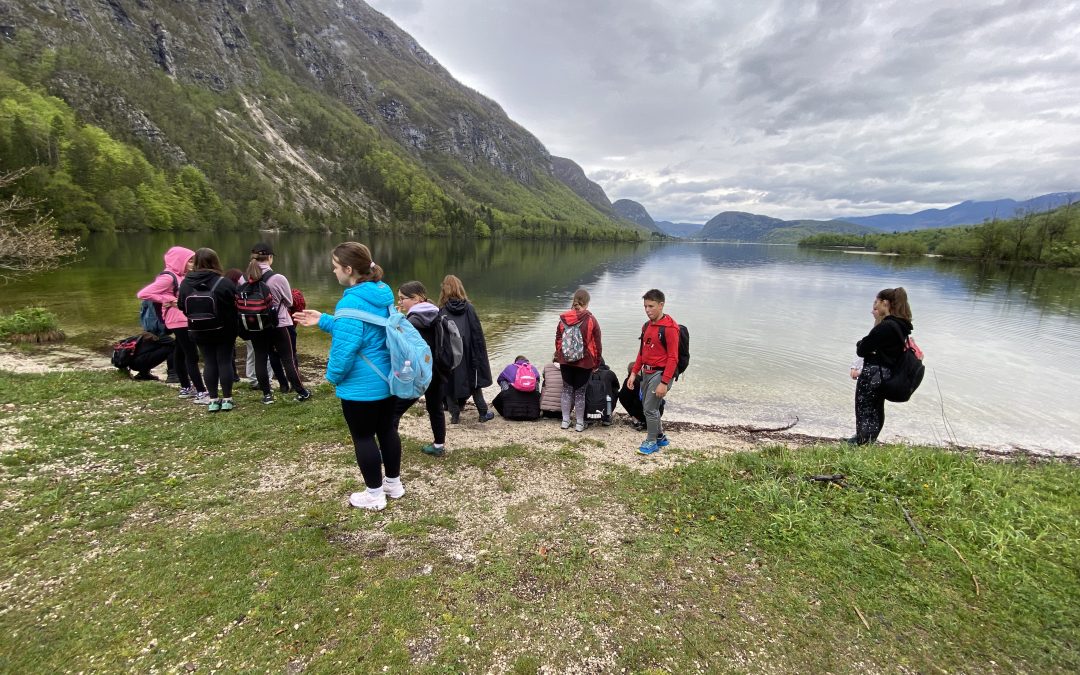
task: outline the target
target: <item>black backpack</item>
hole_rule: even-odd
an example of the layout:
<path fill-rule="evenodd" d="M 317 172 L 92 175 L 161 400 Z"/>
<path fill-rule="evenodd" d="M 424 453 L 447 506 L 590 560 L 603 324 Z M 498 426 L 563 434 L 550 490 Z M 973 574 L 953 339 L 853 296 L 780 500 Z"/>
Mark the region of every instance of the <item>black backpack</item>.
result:
<path fill-rule="evenodd" d="M 261 331 L 278 326 L 279 318 L 277 304 L 269 286 L 265 282 L 276 273 L 268 270 L 256 281 L 247 281 L 239 286 L 236 293 L 235 302 L 241 331 L 249 333 Z"/>
<path fill-rule="evenodd" d="M 193 289 L 185 300 L 184 312 L 187 317 L 189 332 L 196 336 L 210 335 L 224 328 L 224 323 L 217 310 L 215 295 L 215 290 L 224 278 L 219 276 L 208 290 Z"/>
<path fill-rule="evenodd" d="M 133 362 L 137 346 L 142 337 L 141 335 L 136 335 L 124 339 L 113 345 L 111 360 L 112 365 L 121 370 L 128 370 Z"/>
<path fill-rule="evenodd" d="M 459 329 L 452 319 L 441 313 L 433 323 L 435 328 L 436 342 L 433 352 L 434 368 L 443 380 L 449 380 L 453 371 L 462 361 L 464 348 L 462 338 Z"/>
<path fill-rule="evenodd" d="M 689 335 L 688 328 L 684 325 L 677 323 L 680 335 L 678 356 L 676 368 L 675 381 L 686 370 L 689 364 L 690 357 L 689 352 Z M 666 349 L 665 326 L 661 325 L 658 328 L 659 343 Z M 645 331 L 649 324 L 648 321 L 643 324 L 639 341 L 643 346 Z"/>
<path fill-rule="evenodd" d="M 891 376 L 882 382 L 880 391 L 884 398 L 892 402 L 905 402 L 909 401 L 913 393 L 920 385 L 925 373 L 925 367 L 922 361 L 923 352 L 909 335 L 904 341 L 904 350 L 901 356 L 891 369 Z M 902 331 L 895 323 L 891 322 L 896 327 L 902 338 L 904 338 Z"/>

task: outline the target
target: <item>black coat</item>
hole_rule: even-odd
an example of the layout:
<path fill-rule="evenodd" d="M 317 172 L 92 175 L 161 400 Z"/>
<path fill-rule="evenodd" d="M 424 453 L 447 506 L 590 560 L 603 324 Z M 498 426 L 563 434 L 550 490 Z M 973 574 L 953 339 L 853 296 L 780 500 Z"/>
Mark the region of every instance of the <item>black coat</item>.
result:
<path fill-rule="evenodd" d="M 461 362 L 454 370 L 447 386 L 446 394 L 457 399 L 470 397 L 475 389 L 487 387 L 493 383 L 483 330 L 474 308 L 467 300 L 449 300 L 440 311 L 456 324 L 463 341 L 463 353 Z"/>
<path fill-rule="evenodd" d="M 884 366 L 891 368 L 898 362 L 903 353 L 906 341 L 913 329 L 911 322 L 901 318 L 889 315 L 885 317 L 880 323 L 873 327 L 867 335 L 857 343 L 856 350 L 857 355 L 864 358 L 866 364 Z"/>

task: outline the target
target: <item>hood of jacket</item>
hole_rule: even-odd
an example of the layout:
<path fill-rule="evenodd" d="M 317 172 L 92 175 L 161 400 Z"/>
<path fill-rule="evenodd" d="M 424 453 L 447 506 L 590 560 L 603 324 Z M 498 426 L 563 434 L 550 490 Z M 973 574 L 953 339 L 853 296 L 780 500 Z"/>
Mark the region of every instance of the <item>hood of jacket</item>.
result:
<path fill-rule="evenodd" d="M 421 326 L 426 327 L 430 326 L 438 317 L 440 312 L 439 308 L 430 302 L 425 301 L 414 305 L 409 309 L 408 314 L 409 318 L 416 317 Z"/>
<path fill-rule="evenodd" d="M 905 337 L 909 336 L 913 331 L 913 324 L 908 320 L 892 315 L 887 315 L 883 321 L 890 320 L 897 323 L 900 327 Z"/>
<path fill-rule="evenodd" d="M 165 270 L 171 272 L 180 278 L 184 277 L 187 263 L 194 255 L 194 251 L 184 247 L 174 246 L 169 249 L 164 255 Z"/>
<path fill-rule="evenodd" d="M 393 292 L 388 285 L 383 282 L 369 282 L 371 281 L 357 284 L 346 289 L 343 295 L 353 299 L 357 299 L 377 309 L 381 310 L 389 307 L 394 304 L 395 297 Z"/>
<path fill-rule="evenodd" d="M 222 275 L 212 270 L 194 270 L 186 275 L 185 280 L 191 287 L 201 290 L 208 290 Z"/>
<path fill-rule="evenodd" d="M 587 317 L 591 316 L 591 312 L 587 309 L 570 309 L 560 315 L 560 319 L 568 325 L 574 325 L 584 321 Z"/>
<path fill-rule="evenodd" d="M 444 307 L 449 312 L 456 315 L 461 315 L 465 313 L 469 304 L 467 300 L 459 299 L 452 299 L 447 301 Z"/>

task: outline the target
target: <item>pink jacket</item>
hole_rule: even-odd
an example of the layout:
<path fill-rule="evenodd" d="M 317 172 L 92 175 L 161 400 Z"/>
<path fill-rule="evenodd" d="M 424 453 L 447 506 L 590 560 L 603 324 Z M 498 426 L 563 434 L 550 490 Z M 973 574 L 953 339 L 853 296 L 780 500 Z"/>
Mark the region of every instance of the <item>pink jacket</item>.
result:
<path fill-rule="evenodd" d="M 174 284 L 173 276 L 161 272 L 152 282 L 137 293 L 137 297 L 141 300 L 150 300 L 161 304 L 172 303 L 177 300 L 176 292 L 179 285 L 184 279 L 187 263 L 194 255 L 194 251 L 180 246 L 173 246 L 164 254 L 165 270 L 177 276 Z M 187 319 L 183 312 L 177 307 L 165 307 L 163 313 L 164 323 L 168 329 L 187 328 Z"/>

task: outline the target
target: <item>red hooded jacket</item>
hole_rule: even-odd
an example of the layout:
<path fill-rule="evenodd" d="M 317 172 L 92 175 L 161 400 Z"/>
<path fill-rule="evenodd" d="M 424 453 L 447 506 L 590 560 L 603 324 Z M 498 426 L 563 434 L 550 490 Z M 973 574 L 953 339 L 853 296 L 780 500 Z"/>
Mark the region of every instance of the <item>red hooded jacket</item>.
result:
<path fill-rule="evenodd" d="M 639 373 L 644 366 L 653 369 L 663 369 L 661 380 L 665 385 L 669 385 L 675 376 L 678 362 L 680 333 L 678 325 L 671 317 L 665 314 L 656 322 L 649 322 L 645 327 L 637 357 L 632 369 L 632 373 Z M 667 349 L 661 343 L 659 337 L 659 326 L 664 326 L 664 340 Z"/>
<path fill-rule="evenodd" d="M 595 370 L 600 364 L 602 353 L 601 331 L 598 322 L 588 309 L 580 310 L 571 309 L 559 316 L 561 320 L 556 330 L 555 345 L 555 359 L 558 363 L 590 370 Z M 585 353 L 582 359 L 569 363 L 562 354 L 562 337 L 566 325 L 574 325 L 582 322 L 582 336 L 584 341 Z"/>

